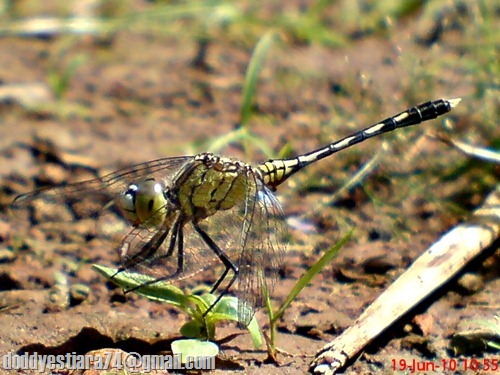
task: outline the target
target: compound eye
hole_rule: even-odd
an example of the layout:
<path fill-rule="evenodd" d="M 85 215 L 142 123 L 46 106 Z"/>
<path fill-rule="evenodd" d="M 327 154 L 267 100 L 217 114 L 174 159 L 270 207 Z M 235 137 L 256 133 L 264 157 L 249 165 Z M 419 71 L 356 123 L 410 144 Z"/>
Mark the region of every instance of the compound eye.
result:
<path fill-rule="evenodd" d="M 135 202 L 138 189 L 139 189 L 137 185 L 133 184 L 132 183 L 124 193 L 123 191 L 123 197 L 122 202 L 125 203 L 126 207 L 122 207 L 123 209 L 128 210 L 134 210 Z"/>
<path fill-rule="evenodd" d="M 155 195 L 159 195 L 163 193 L 164 188 L 163 188 L 162 184 L 161 184 L 157 182 L 157 183 L 154 184 L 153 188 Z"/>
<path fill-rule="evenodd" d="M 140 182 L 136 184 L 130 184 L 127 189 L 118 197 L 118 205 L 127 220 L 134 225 L 147 225 L 154 226 L 159 225 L 163 222 L 165 215 L 165 211 L 168 201 L 164 196 L 164 186 L 152 178 Z"/>
<path fill-rule="evenodd" d="M 132 223 L 137 222 L 137 217 L 136 206 L 135 208 L 136 203 L 137 193 L 139 189 L 136 184 L 129 185 L 127 190 L 122 192 L 118 199 L 118 205 L 124 214 L 127 219 Z"/>
<path fill-rule="evenodd" d="M 138 186 L 135 184 L 130 184 L 128 188 L 124 193 L 126 195 L 135 195 L 138 189 Z"/>

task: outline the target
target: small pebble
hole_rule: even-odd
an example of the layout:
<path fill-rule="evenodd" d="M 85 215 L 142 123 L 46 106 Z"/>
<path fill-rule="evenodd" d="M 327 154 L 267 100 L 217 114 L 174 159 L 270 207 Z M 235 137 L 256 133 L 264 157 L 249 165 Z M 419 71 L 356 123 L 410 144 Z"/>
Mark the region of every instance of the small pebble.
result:
<path fill-rule="evenodd" d="M 86 300 L 88 297 L 90 293 L 90 289 L 87 285 L 83 284 L 75 284 L 70 287 L 70 295 L 72 302 L 73 305 L 78 304 Z"/>
<path fill-rule="evenodd" d="M 0 263 L 8 263 L 13 261 L 16 257 L 13 251 L 6 249 L 0 249 Z"/>
<path fill-rule="evenodd" d="M 470 273 L 465 273 L 458 281 L 458 285 L 460 285 L 467 293 L 472 294 L 482 289 L 484 284 L 482 277 L 476 274 Z"/>

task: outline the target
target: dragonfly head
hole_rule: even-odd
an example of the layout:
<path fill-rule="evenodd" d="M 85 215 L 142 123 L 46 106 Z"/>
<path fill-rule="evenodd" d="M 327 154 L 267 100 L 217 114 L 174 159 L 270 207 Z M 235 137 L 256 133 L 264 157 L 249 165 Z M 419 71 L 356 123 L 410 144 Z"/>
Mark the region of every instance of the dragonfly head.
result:
<path fill-rule="evenodd" d="M 169 202 L 165 193 L 165 189 L 164 185 L 152 178 L 136 183 L 131 183 L 126 190 L 120 195 L 117 203 L 128 221 L 135 225 L 157 226 L 164 222 L 167 206 Z"/>

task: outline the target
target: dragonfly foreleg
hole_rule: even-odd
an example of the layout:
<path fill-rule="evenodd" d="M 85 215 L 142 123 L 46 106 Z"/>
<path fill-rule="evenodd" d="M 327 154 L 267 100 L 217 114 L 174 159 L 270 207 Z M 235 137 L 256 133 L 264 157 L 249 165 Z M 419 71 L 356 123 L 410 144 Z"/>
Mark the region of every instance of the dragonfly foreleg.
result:
<path fill-rule="evenodd" d="M 173 232 L 170 238 L 169 246 L 167 251 L 164 255 L 154 258 L 154 261 L 158 261 L 164 258 L 167 258 L 172 256 L 176 243 L 178 247 L 177 266 L 177 270 L 172 274 L 149 281 L 130 289 L 126 290 L 125 293 L 131 292 L 143 287 L 162 281 L 174 278 L 183 272 L 183 262 L 184 258 L 183 247 L 183 243 L 184 239 L 182 229 L 182 220 L 178 219 L 173 227 Z M 131 265 L 127 263 L 126 265 L 121 267 L 114 276 L 132 266 L 134 266 L 146 261 L 152 257 L 165 240 L 166 235 L 161 243 L 160 241 L 155 250 L 147 252 L 147 256 L 141 260 L 135 262 Z M 134 258 L 138 255 L 145 252 L 144 247 Z M 147 247 L 154 239 L 154 238 L 144 246 Z"/>

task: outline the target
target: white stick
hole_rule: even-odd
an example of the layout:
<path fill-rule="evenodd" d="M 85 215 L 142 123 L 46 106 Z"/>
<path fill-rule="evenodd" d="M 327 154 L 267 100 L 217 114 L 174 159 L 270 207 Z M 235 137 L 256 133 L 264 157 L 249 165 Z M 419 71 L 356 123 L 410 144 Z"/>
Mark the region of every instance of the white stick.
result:
<path fill-rule="evenodd" d="M 490 193 L 481 207 L 475 211 L 469 221 L 458 226 L 451 230 L 419 257 L 407 271 L 402 275 L 375 301 L 369 306 L 352 326 L 345 330 L 342 334 L 319 351 L 311 365 L 311 371 L 317 374 L 334 374 L 336 370 L 342 367 L 378 335 L 396 320 L 456 274 L 460 269 L 490 245 L 500 234 L 500 185 Z"/>

